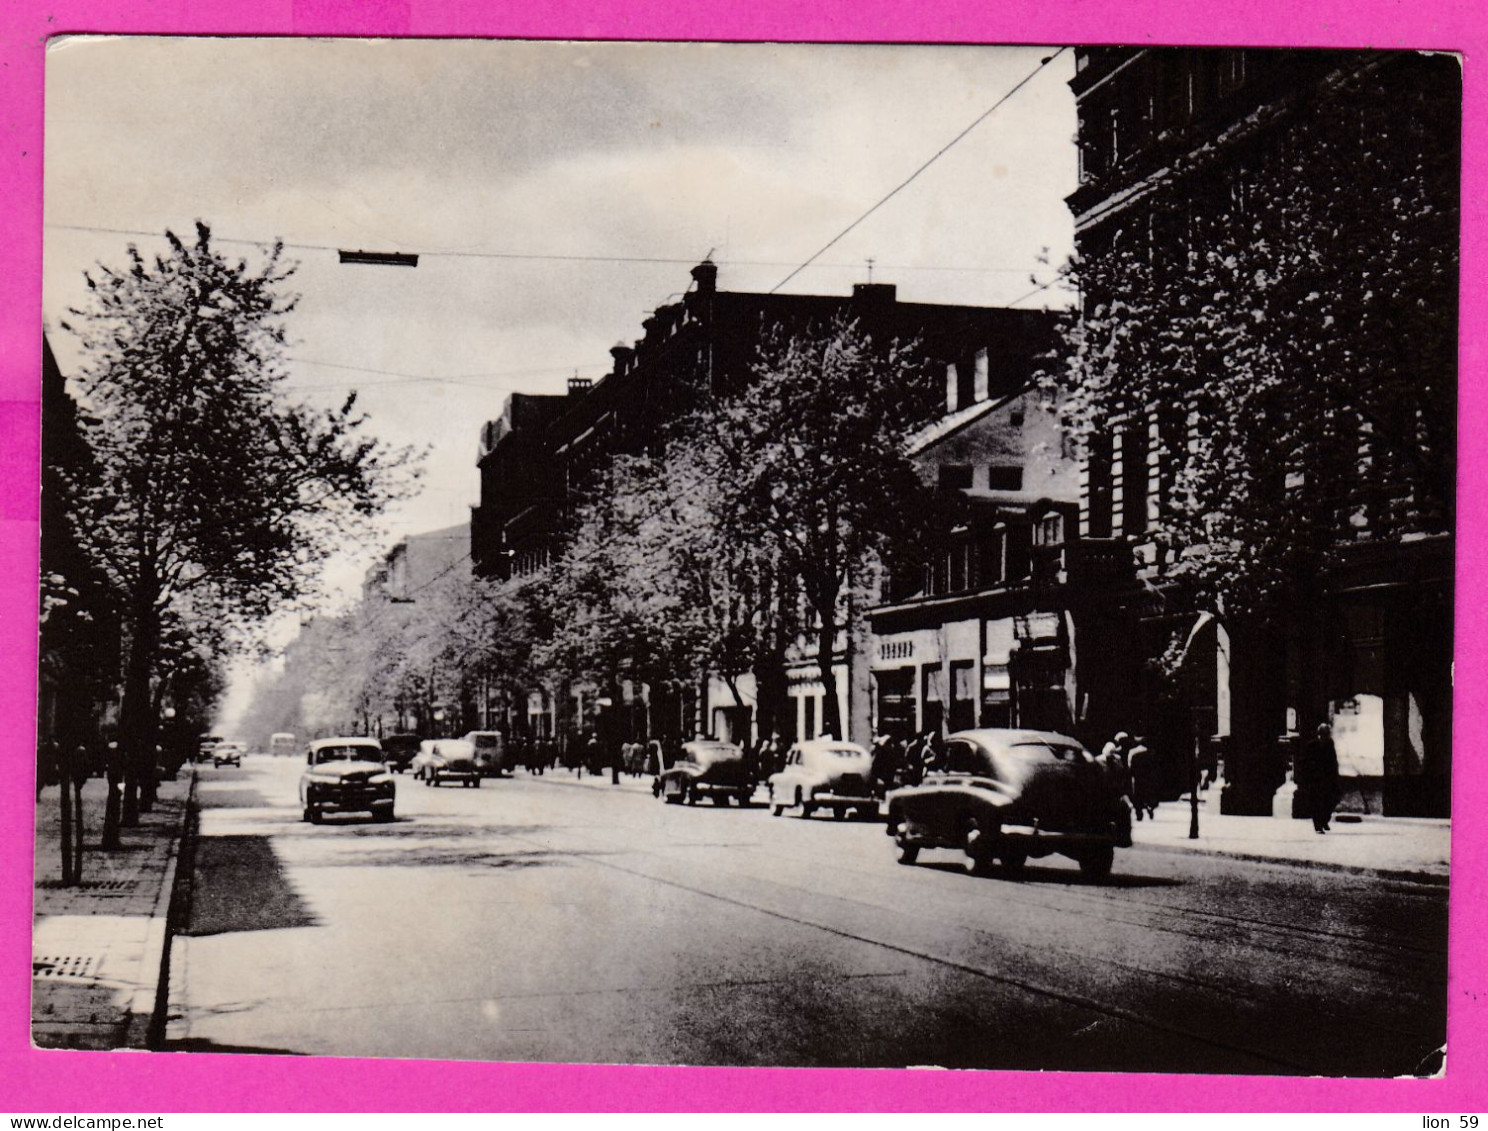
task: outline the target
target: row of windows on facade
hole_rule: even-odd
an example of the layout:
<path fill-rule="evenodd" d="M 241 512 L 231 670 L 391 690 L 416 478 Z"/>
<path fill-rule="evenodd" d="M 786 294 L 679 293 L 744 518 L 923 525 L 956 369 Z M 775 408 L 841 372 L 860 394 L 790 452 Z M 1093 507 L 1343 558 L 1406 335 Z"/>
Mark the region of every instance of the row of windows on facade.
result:
<path fill-rule="evenodd" d="M 1094 433 L 1088 439 L 1082 474 L 1083 535 L 1090 538 L 1139 537 L 1148 534 L 1158 521 L 1174 489 L 1178 461 L 1173 456 L 1171 444 L 1181 442 L 1193 447 L 1198 419 L 1191 413 L 1185 423 L 1174 417 L 1154 416 L 1149 422 L 1130 422 L 1107 431 Z M 1374 442 L 1372 424 L 1362 420 L 1357 423 L 1357 439 L 1352 458 L 1355 486 L 1337 500 L 1337 510 L 1343 522 L 1360 536 L 1409 527 L 1418 501 L 1408 480 L 1390 474 Z M 1278 458 L 1272 471 L 1272 489 L 1279 495 L 1299 494 L 1308 484 L 1307 471 Z"/>
<path fill-rule="evenodd" d="M 1168 132 L 1176 131 L 1201 118 L 1246 83 L 1249 64 L 1244 50 L 1148 52 L 1128 65 L 1144 73 L 1121 77 L 1086 95 L 1081 111 L 1080 183 L 1088 183 L 1114 169 Z"/>
<path fill-rule="evenodd" d="M 1057 513 L 1049 513 L 1034 522 L 1008 524 L 979 535 L 964 535 L 954 539 L 945 553 L 911 573 L 886 579 L 882 597 L 886 602 L 906 600 L 918 596 L 938 596 L 986 590 L 1026 582 L 1033 574 L 1034 546 L 1060 546 L 1066 537 L 1064 517 Z"/>

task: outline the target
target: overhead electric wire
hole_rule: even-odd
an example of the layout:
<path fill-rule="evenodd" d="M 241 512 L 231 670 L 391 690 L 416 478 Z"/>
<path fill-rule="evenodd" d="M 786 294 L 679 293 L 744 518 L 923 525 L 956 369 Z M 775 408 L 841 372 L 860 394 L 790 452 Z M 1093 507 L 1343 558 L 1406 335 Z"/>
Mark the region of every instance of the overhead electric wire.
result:
<path fill-rule="evenodd" d="M 529 261 L 604 263 L 626 263 L 692 266 L 698 262 L 695 257 L 629 256 L 610 254 L 581 254 L 463 250 L 421 250 L 417 253 L 424 258 L 466 258 Z M 1003 266 L 918 264 L 886 264 L 875 264 L 881 270 L 978 273 L 1023 274 L 1026 268 Z M 46 225 L 48 229 L 163 239 L 163 230 L 138 229 L 55 223 Z M 768 261 L 721 259 L 719 265 L 734 267 L 791 267 L 795 260 Z M 340 245 L 318 243 L 279 241 L 285 249 L 300 251 L 341 251 Z M 276 240 L 221 236 L 214 233 L 213 238 L 216 242 L 268 247 Z M 857 269 L 860 263 L 831 262 L 812 265 L 824 269 Z M 396 245 L 402 241 L 385 241 Z"/>
<path fill-rule="evenodd" d="M 859 216 L 773 287 L 769 293 L 774 293 L 803 270 L 810 266 L 824 253 L 916 179 L 936 161 L 964 138 L 1040 73 L 1055 59 L 1069 49 L 1061 46 L 1052 54 L 1041 60 L 1038 66 L 1007 91 L 994 103 L 899 184 Z"/>

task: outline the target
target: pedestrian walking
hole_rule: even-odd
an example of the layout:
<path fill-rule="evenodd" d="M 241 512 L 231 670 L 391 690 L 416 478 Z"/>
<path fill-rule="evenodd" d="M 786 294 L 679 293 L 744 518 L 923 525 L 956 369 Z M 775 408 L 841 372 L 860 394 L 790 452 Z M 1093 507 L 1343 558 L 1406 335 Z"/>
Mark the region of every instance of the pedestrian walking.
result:
<path fill-rule="evenodd" d="M 1127 768 L 1130 784 L 1130 797 L 1136 820 L 1141 821 L 1145 815 L 1149 819 L 1155 819 L 1155 810 L 1160 801 L 1159 767 L 1156 756 L 1140 737 L 1131 749 Z"/>
<path fill-rule="evenodd" d="M 1129 761 L 1132 750 L 1132 740 L 1130 735 L 1125 732 L 1119 732 L 1112 740 L 1105 745 L 1096 761 L 1106 775 L 1116 793 L 1130 799 L 1132 795 L 1132 778 Z"/>
<path fill-rule="evenodd" d="M 1323 835 L 1329 831 L 1333 810 L 1337 803 L 1339 773 L 1336 749 L 1329 724 L 1318 724 L 1315 736 L 1299 752 L 1293 774 L 1304 812 L 1311 817 L 1315 831 Z"/>

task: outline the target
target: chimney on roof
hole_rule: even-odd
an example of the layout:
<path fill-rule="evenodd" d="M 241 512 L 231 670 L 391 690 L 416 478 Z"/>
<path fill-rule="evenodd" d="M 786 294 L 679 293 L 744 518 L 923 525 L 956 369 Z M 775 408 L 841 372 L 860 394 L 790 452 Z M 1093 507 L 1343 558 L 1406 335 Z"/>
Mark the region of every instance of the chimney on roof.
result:
<path fill-rule="evenodd" d="M 625 372 L 628 363 L 635 353 L 634 349 L 622 342 L 618 342 L 608 350 L 614 361 L 614 373 L 619 374 Z"/>
<path fill-rule="evenodd" d="M 696 284 L 697 294 L 710 294 L 716 291 L 717 268 L 710 259 L 706 259 L 691 269 L 690 273 Z"/>
<path fill-rule="evenodd" d="M 858 305 L 867 306 L 880 306 L 891 305 L 896 302 L 897 288 L 895 284 L 875 283 L 856 283 L 853 287 L 853 302 Z"/>

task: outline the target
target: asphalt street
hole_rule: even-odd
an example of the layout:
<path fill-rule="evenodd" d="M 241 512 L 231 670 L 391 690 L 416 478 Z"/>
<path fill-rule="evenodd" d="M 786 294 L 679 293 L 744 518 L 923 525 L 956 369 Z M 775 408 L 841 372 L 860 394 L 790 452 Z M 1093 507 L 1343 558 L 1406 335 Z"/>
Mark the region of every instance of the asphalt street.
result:
<path fill-rule="evenodd" d="M 636 790 L 577 783 L 565 772 L 434 790 L 400 777 L 397 821 L 384 825 L 357 816 L 302 824 L 296 796 L 299 761 L 258 757 L 239 768 L 203 769 L 188 919 L 173 948 L 168 1049 L 512 1061 L 721 1065 L 898 1066 L 1382 1076 L 1409 1074 L 1445 1042 L 1447 897 L 1445 888 L 1300 867 L 1137 848 L 1119 852 L 1111 880 L 1087 883 L 1065 858 L 1031 862 L 1021 880 L 968 876 L 958 854 L 925 852 L 918 866 L 899 866 L 881 824 L 771 816 L 766 808 L 669 807 Z"/>

